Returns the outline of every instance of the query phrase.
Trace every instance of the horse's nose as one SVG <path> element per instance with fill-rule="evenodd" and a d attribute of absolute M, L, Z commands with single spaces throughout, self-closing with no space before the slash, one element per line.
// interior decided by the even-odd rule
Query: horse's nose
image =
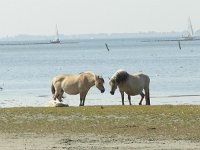
<path fill-rule="evenodd" d="M 101 93 L 104 93 L 105 91 L 105 89 L 101 90 Z"/>
<path fill-rule="evenodd" d="M 112 91 L 109 92 L 111 93 L 109 94 L 114 95 L 114 92 Z"/>

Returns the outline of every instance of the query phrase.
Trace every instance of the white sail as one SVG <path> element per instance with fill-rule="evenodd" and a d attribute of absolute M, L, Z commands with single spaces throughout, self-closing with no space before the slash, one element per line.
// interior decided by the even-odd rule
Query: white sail
<path fill-rule="evenodd" d="M 56 24 L 55 33 L 55 38 L 51 41 L 49 42 L 52 43 L 60 43 L 58 29 Z"/>
<path fill-rule="evenodd" d="M 56 33 L 55 35 L 57 36 L 54 38 L 59 39 L 59 35 L 57 25 L 56 26 L 56 31 L 55 29 Z"/>
<path fill-rule="evenodd" d="M 188 36 L 191 37 L 194 35 L 193 29 L 190 17 L 188 19 Z"/>
<path fill-rule="evenodd" d="M 188 39 L 193 39 L 194 33 L 191 21 L 190 16 L 188 19 L 188 26 L 187 31 L 183 34 L 183 38 Z"/>

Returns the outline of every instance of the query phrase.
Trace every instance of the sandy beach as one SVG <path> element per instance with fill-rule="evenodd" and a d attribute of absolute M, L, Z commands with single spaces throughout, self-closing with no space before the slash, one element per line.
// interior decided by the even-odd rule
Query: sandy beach
<path fill-rule="evenodd" d="M 86 149 L 84 150 L 91 149 L 102 149 L 100 150 L 109 149 L 146 149 L 144 150 L 153 149 L 190 149 L 194 150 L 194 149 L 198 150 L 200 146 L 200 144 L 198 140 L 171 140 L 173 139 L 165 140 L 167 139 L 163 140 L 156 139 L 158 140 L 150 139 L 138 139 L 134 136 L 130 137 L 113 135 L 103 135 L 81 134 L 73 135 L 69 134 L 63 135 L 64 134 L 44 135 L 27 134 L 21 135 L 15 135 L 7 134 L 5 135 L 1 135 L 0 148 L 0 149 L 5 150 L 12 150 L 10 149 L 17 150 L 50 150 L 73 149 Z"/>
<path fill-rule="evenodd" d="M 0 109 L 0 115 L 1 119 L 0 126 L 0 149 L 5 150 L 13 149 L 18 150 L 26 149 L 24 150 L 49 150 L 72 149 L 199 149 L 200 145 L 200 119 L 199 114 L 200 110 L 200 106 L 196 105 L 176 106 L 170 105 L 162 106 L 97 106 L 75 107 L 52 108 L 42 107 L 3 108 Z"/>

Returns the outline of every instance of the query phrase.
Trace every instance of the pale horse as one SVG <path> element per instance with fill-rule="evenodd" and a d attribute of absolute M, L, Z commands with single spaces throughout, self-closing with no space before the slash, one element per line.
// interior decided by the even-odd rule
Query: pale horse
<path fill-rule="evenodd" d="M 80 94 L 80 106 L 84 106 L 86 96 L 90 88 L 95 85 L 101 92 L 102 93 L 104 93 L 105 89 L 103 85 L 104 84 L 104 80 L 101 76 L 97 75 L 92 72 L 88 72 L 82 72 L 79 74 L 65 74 L 59 75 L 53 78 L 52 82 L 51 89 L 53 96 L 54 100 L 58 99 L 61 103 L 63 96 L 63 94 L 64 92 L 70 95 L 75 95 Z"/>
<path fill-rule="evenodd" d="M 124 105 L 124 91 L 128 96 L 129 103 L 131 106 L 131 96 L 140 95 L 141 95 L 141 99 L 139 105 L 141 105 L 144 97 L 145 97 L 146 103 L 146 105 L 150 105 L 150 95 L 149 90 L 150 80 L 149 76 L 142 73 L 130 74 L 123 70 L 118 70 L 118 71 L 114 73 L 109 82 L 110 87 L 111 85 L 111 90 L 110 92 L 113 96 L 114 94 L 114 93 L 117 88 L 118 87 L 121 94 L 122 101 L 122 105 Z M 143 92 L 144 89 L 145 95 Z"/>

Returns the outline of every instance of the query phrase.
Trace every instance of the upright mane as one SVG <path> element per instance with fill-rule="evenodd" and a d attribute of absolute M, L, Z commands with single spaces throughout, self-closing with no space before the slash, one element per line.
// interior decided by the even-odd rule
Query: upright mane
<path fill-rule="evenodd" d="M 119 83 L 126 81 L 128 77 L 129 74 L 125 71 L 123 70 L 117 70 L 119 71 L 115 72 L 111 78 L 111 80 L 114 79 L 115 80 L 117 84 L 121 84 Z"/>

